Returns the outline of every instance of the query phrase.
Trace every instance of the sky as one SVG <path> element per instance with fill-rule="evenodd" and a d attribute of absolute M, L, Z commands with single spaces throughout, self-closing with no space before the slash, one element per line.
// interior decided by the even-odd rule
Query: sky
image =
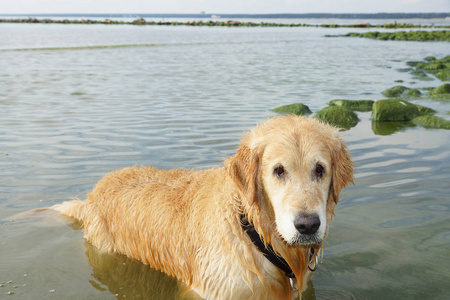
<path fill-rule="evenodd" d="M 209 14 L 225 14 L 229 13 L 244 14 L 287 13 L 366 13 L 389 12 L 450 12 L 450 0 L 0 0 L 0 14 L 29 14 L 52 13 L 171 13 L 179 14 L 184 13 L 196 14 L 203 11 Z"/>

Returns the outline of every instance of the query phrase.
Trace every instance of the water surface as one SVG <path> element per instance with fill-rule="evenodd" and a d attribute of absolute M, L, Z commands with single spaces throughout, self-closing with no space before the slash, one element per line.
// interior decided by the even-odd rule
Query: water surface
<path fill-rule="evenodd" d="M 176 297 L 177 282 L 146 266 L 122 256 L 101 253 L 84 241 L 82 231 L 69 220 L 44 214 L 10 221 L 12 215 L 77 197 L 83 199 L 105 173 L 125 166 L 149 164 L 163 168 L 185 168 L 201 169 L 220 165 L 224 158 L 234 153 L 243 131 L 274 115 L 270 109 L 280 105 L 302 102 L 316 112 L 333 99 L 383 99 L 381 92 L 402 80 L 407 87 L 437 86 L 443 83 L 436 80 L 423 82 L 416 80 L 408 72 L 399 72 L 408 60 L 420 60 L 427 56 L 443 57 L 450 54 L 448 43 L 395 42 L 347 38 L 325 38 L 324 34 L 342 34 L 356 29 L 292 28 L 203 28 L 181 27 L 32 24 L 0 24 L 0 212 L 0 250 L 0 298 L 15 299 L 130 299 L 168 299 Z M 410 124 L 389 124 L 388 128 L 370 121 L 370 113 L 359 113 L 360 124 L 343 134 L 357 167 L 355 185 L 344 190 L 324 248 L 324 257 L 305 299 L 445 299 L 450 292 L 450 221 L 449 182 L 450 132 L 443 130 L 429 130 Z M 449 104 L 428 100 L 412 101 L 438 110 L 437 115 L 448 119 Z M 92 48 L 92 46 L 143 45 L 126 47 Z"/>

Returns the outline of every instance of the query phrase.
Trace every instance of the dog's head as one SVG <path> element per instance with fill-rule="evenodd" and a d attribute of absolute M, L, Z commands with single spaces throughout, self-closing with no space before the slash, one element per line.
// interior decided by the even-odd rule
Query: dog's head
<path fill-rule="evenodd" d="M 347 148 L 339 137 L 338 130 L 317 120 L 305 117 L 287 116 L 281 116 L 270 119 L 251 131 L 244 137 L 236 154 L 225 162 L 229 174 L 238 188 L 243 198 L 243 208 L 250 218 L 262 232 L 263 237 L 271 239 L 266 232 L 270 231 L 290 245 L 319 245 L 326 235 L 341 189 L 353 181 L 353 164 L 349 156 Z"/>

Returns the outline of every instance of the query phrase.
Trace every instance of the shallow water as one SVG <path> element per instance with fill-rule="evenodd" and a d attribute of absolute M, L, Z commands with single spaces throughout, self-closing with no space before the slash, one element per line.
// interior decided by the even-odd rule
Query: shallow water
<path fill-rule="evenodd" d="M 121 256 L 99 253 L 83 239 L 82 231 L 65 219 L 42 213 L 10 221 L 9 217 L 31 209 L 49 206 L 75 197 L 84 198 L 102 176 L 110 171 L 130 165 L 150 164 L 163 168 L 182 167 L 200 169 L 219 165 L 224 158 L 233 154 L 243 131 L 275 114 L 269 110 L 280 105 L 302 102 L 316 112 L 332 99 L 382 99 L 381 91 L 396 85 L 395 80 L 404 80 L 403 85 L 414 87 L 439 86 L 438 80 L 422 82 L 401 71 L 407 60 L 420 60 L 427 56 L 443 57 L 450 54 L 448 43 L 397 42 L 346 38 L 325 38 L 324 34 L 341 34 L 358 29 L 288 28 L 210 28 L 83 25 L 0 24 L 0 221 L 0 285 L 0 299 L 110 299 L 118 297 L 132 299 L 168 299 L 176 297 L 177 282 L 139 263 Z M 443 130 L 429 130 L 406 123 L 384 124 L 371 123 L 369 113 L 358 113 L 361 120 L 357 126 L 342 134 L 357 165 L 355 185 L 344 190 L 324 248 L 324 257 L 305 299 L 445 299 L 450 292 L 450 216 L 449 188 L 450 178 L 450 132 Z M 440 116 L 448 119 L 449 104 L 428 100 L 412 101 L 434 108 Z M 146 46 L 111 48 L 88 48 L 93 46 L 138 45 Z"/>

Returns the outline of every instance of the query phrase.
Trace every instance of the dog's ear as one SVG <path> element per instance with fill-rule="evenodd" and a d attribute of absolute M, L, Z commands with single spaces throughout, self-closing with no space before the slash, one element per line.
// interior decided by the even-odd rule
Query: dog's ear
<path fill-rule="evenodd" d="M 350 183 L 353 183 L 353 163 L 348 152 L 347 146 L 339 138 L 335 141 L 334 146 L 331 152 L 332 154 L 332 166 L 333 170 L 332 179 L 332 185 L 331 187 L 333 200 L 337 204 L 341 190 L 345 187 Z"/>
<path fill-rule="evenodd" d="M 252 149 L 244 143 L 243 143 L 235 155 L 229 158 L 224 162 L 229 176 L 231 177 L 238 188 L 248 201 L 249 206 L 252 206 L 258 200 L 260 162 L 261 158 L 259 153 L 256 149 Z"/>

